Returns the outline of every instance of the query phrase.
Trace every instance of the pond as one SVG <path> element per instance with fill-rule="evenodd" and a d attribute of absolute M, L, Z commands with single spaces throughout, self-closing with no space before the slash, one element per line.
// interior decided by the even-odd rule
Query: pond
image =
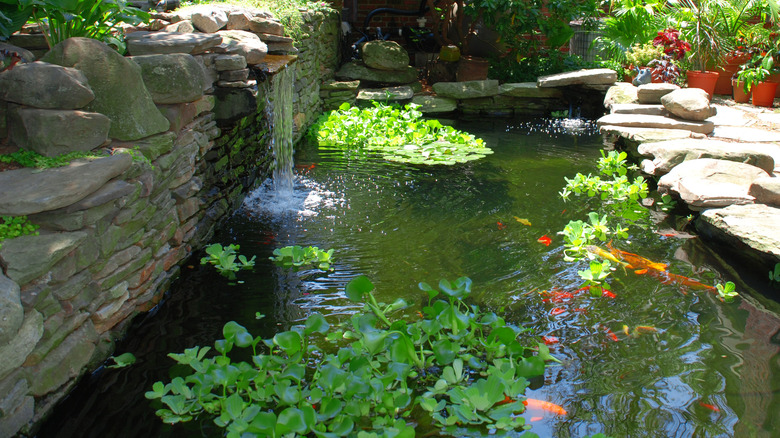
<path fill-rule="evenodd" d="M 669 265 L 668 271 L 710 284 L 734 280 L 743 295 L 727 305 L 709 290 L 696 290 L 618 268 L 610 280 L 614 297 L 572 293 L 583 283 L 577 272 L 586 265 L 563 261 L 563 241 L 557 234 L 569 220 L 583 219 L 588 211 L 578 200 L 563 202 L 558 195 L 566 176 L 595 171 L 602 140 L 588 124 L 575 136 L 569 127 L 555 121 L 465 120 L 455 126 L 483 138 L 496 153 L 467 164 L 426 168 L 389 163 L 378 159 L 349 159 L 342 151 L 301 144 L 296 155 L 296 186 L 294 199 L 270 203 L 268 186 L 257 190 L 211 242 L 240 244 L 240 253 L 258 257 L 255 270 L 238 272 L 238 281 L 231 282 L 199 262 L 200 253 L 186 262 L 168 297 L 157 309 L 135 321 L 125 340 L 118 343 L 116 354 L 132 352 L 139 362 L 125 369 L 102 369 L 83 379 L 42 428 L 38 437 L 110 437 L 221 436 L 222 431 L 207 419 L 173 427 L 162 424 L 144 394 L 156 380 L 167 380 L 174 362 L 165 355 L 196 345 L 212 345 L 226 322 L 234 319 L 256 335 L 268 336 L 302 321 L 310 312 L 319 311 L 333 321 L 345 318 L 358 308 L 344 297 L 344 286 L 354 276 L 365 273 L 377 286 L 377 298 L 388 303 L 401 296 L 418 307 L 425 297 L 416 284 L 466 276 L 473 280 L 473 300 L 550 340 L 552 352 L 563 364 L 549 366 L 543 378 L 533 382 L 526 396 L 564 406 L 567 416 L 529 409 L 524 417 L 540 437 L 580 437 L 600 432 L 616 437 L 767 437 L 780 435 L 780 308 L 770 297 L 778 292 L 701 243 L 698 238 L 668 231 L 672 218 L 621 243 L 620 248 Z M 267 260 L 274 248 L 290 245 L 311 245 L 335 250 L 334 272 L 304 271 L 293 273 L 276 267 Z M 538 240 L 545 235 L 553 240 L 549 246 Z M 268 316 L 255 320 L 256 311 Z"/>

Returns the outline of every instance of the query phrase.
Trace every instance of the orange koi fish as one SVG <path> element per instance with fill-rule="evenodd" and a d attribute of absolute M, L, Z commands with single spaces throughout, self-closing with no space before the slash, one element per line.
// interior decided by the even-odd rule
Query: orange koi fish
<path fill-rule="evenodd" d="M 603 259 L 608 260 L 620 266 L 631 269 L 632 268 L 629 264 L 622 261 L 617 258 L 612 254 L 595 245 L 585 245 L 585 250 L 590 253 Z"/>
<path fill-rule="evenodd" d="M 652 326 L 638 326 L 635 328 L 635 332 L 640 333 L 653 333 L 658 332 L 658 329 Z"/>
<path fill-rule="evenodd" d="M 543 342 L 547 345 L 551 345 L 556 344 L 560 341 L 559 340 L 557 337 L 553 336 L 542 336 L 541 338 Z"/>
<path fill-rule="evenodd" d="M 701 402 L 700 401 L 699 405 L 714 412 L 720 412 L 720 409 L 716 406 L 714 405 Z"/>
<path fill-rule="evenodd" d="M 498 221 L 497 224 L 497 226 L 499 230 L 502 230 L 508 227 L 500 221 Z"/>
<path fill-rule="evenodd" d="M 695 290 L 708 290 L 713 292 L 717 291 L 716 287 L 707 285 L 691 278 L 667 272 L 662 272 L 650 271 L 648 274 L 659 279 L 662 284 L 675 284 Z"/>
<path fill-rule="evenodd" d="M 607 297 L 612 299 L 616 298 L 616 295 L 610 291 L 605 289 L 602 293 L 602 297 Z"/>
<path fill-rule="evenodd" d="M 567 415 L 566 410 L 562 407 L 556 404 L 550 402 L 534 399 L 528 398 L 522 403 L 529 409 L 538 409 L 553 413 L 557 415 L 561 415 L 563 416 Z"/>
<path fill-rule="evenodd" d="M 614 249 L 608 241 L 607 246 L 611 254 L 617 258 L 629 264 L 635 269 L 650 269 L 662 272 L 666 271 L 668 265 L 661 263 L 657 263 L 633 253 L 623 251 L 615 248 Z"/>
<path fill-rule="evenodd" d="M 548 246 L 550 245 L 552 241 L 550 237 L 546 235 L 544 235 L 538 239 L 536 240 L 541 243 L 542 243 L 546 246 Z"/>
<path fill-rule="evenodd" d="M 530 418 L 530 422 L 540 421 L 544 418 L 540 416 L 534 416 Z"/>
<path fill-rule="evenodd" d="M 562 308 L 556 308 L 558 307 L 551 309 L 550 314 L 554 316 L 561 314 L 566 312 L 566 310 Z"/>
<path fill-rule="evenodd" d="M 609 327 L 602 325 L 602 327 L 605 331 L 609 339 L 615 342 L 619 342 L 619 338 L 617 336 Z"/>

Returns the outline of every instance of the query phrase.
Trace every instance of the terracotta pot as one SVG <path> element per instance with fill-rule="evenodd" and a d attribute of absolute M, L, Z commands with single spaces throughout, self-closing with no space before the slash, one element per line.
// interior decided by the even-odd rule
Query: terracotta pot
<path fill-rule="evenodd" d="M 733 98 L 736 103 L 749 103 L 750 99 L 752 93 L 745 93 L 744 88 L 744 83 L 735 79 L 732 79 L 732 88 Z"/>
<path fill-rule="evenodd" d="M 698 71 L 689 71 L 687 73 L 687 80 L 688 88 L 697 88 L 704 89 L 708 94 L 711 101 L 714 91 L 715 85 L 719 76 L 719 72 L 708 71 L 704 72 Z"/>
<path fill-rule="evenodd" d="M 458 62 L 458 65 L 456 73 L 456 80 L 459 82 L 477 80 L 483 80 L 487 79 L 489 66 L 489 63 L 487 59 L 468 56 L 462 56 Z"/>
<path fill-rule="evenodd" d="M 756 106 L 772 107 L 775 98 L 776 90 L 779 84 L 775 82 L 760 82 L 752 88 L 752 104 Z"/>
<path fill-rule="evenodd" d="M 734 74 L 738 71 L 740 66 L 746 62 L 750 58 L 746 55 L 742 55 L 736 56 L 731 55 L 727 56 L 724 64 L 716 69 L 720 74 L 715 86 L 714 93 L 717 94 L 725 94 L 727 95 L 732 93 L 732 86 L 731 79 Z"/>
<path fill-rule="evenodd" d="M 780 83 L 780 74 L 776 73 L 769 76 L 766 81 L 771 82 Z M 776 89 L 775 97 L 780 97 L 780 87 L 778 87 L 777 91 Z"/>

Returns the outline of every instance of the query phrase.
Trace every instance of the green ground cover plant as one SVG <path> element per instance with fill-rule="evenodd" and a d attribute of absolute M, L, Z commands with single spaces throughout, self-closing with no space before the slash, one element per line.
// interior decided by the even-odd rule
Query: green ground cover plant
<path fill-rule="evenodd" d="M 404 108 L 375 102 L 373 107 L 363 109 L 344 103 L 338 109 L 322 117 L 313 126 L 310 131 L 321 146 L 338 147 L 353 151 L 365 151 L 380 156 L 386 160 L 403 163 L 429 165 L 438 164 L 451 165 L 479 159 L 493 152 L 485 145 L 483 140 L 472 135 L 441 124 L 437 119 L 422 119 L 422 113 L 416 109 L 416 105 L 408 105 Z"/>
<path fill-rule="evenodd" d="M 26 216 L 1 216 L 2 222 L 0 225 L 0 242 L 17 237 L 25 235 L 36 235 L 38 234 L 37 230 L 39 226 L 31 223 Z"/>
<path fill-rule="evenodd" d="M 189 371 L 167 382 L 157 381 L 146 395 L 160 408 L 155 412 L 164 422 L 173 424 L 188 421 L 199 415 L 207 415 L 231 437 L 282 437 L 314 436 L 321 437 L 412 437 L 416 434 L 411 418 L 451 434 L 458 428 L 475 428 L 484 432 L 528 429 L 520 415 L 524 410 L 523 401 L 529 378 L 543 375 L 547 361 L 556 361 L 545 344 L 530 336 L 525 329 L 508 323 L 496 314 L 469 303 L 472 281 L 464 276 L 454 281 L 441 280 L 438 290 L 425 283 L 418 284 L 428 297 L 420 318 L 406 316 L 407 303 L 401 298 L 390 304 L 376 302 L 373 283 L 364 275 L 349 281 L 345 290 L 349 300 L 363 303 L 363 309 L 341 324 L 332 325 L 319 313 L 311 314 L 303 324 L 265 339 L 251 335 L 246 328 L 232 321 L 224 325 L 222 339 L 216 341 L 213 347 L 194 347 L 169 356 Z"/>

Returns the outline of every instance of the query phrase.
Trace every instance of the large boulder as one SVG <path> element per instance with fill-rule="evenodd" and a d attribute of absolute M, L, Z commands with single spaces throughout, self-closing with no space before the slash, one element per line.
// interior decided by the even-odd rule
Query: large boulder
<path fill-rule="evenodd" d="M 228 17 L 225 11 L 216 8 L 208 9 L 203 8 L 192 14 L 191 19 L 194 27 L 200 31 L 206 33 L 214 33 L 226 26 L 228 22 Z"/>
<path fill-rule="evenodd" d="M 754 265 L 764 274 L 776 264 L 780 262 L 780 235 L 777 231 L 780 223 L 780 209 L 761 204 L 735 205 L 720 209 L 711 209 L 702 213 L 696 223 L 697 230 L 703 235 L 719 242 L 728 247 L 730 252 L 734 252 L 758 263 Z"/>
<path fill-rule="evenodd" d="M 581 70 L 538 77 L 537 82 L 538 87 L 556 87 L 572 85 L 603 85 L 614 84 L 617 80 L 617 74 L 614 70 L 608 69 L 583 69 Z"/>
<path fill-rule="evenodd" d="M 227 30 L 217 32 L 222 38 L 222 42 L 219 46 L 215 48 L 216 52 L 228 54 L 238 54 L 246 57 L 246 63 L 251 65 L 258 64 L 263 61 L 268 52 L 268 47 L 258 36 L 250 32 L 238 30 Z"/>
<path fill-rule="evenodd" d="M 62 110 L 27 108 L 19 108 L 10 112 L 9 123 L 9 137 L 11 142 L 26 149 L 32 150 L 42 155 L 51 157 L 66 153 L 77 151 L 90 151 L 106 142 L 110 130 L 111 122 L 104 114 L 74 110 Z"/>
<path fill-rule="evenodd" d="M 685 161 L 702 158 L 712 158 L 750 164 L 771 173 L 775 165 L 773 157 L 759 148 L 755 148 L 751 145 L 727 142 L 716 140 L 710 140 L 687 138 L 687 139 L 645 143 L 640 144 L 637 149 L 639 154 L 643 156 L 652 157 L 652 160 L 642 161 L 642 170 L 647 173 L 658 176 L 668 173 L 672 168 Z"/>
<path fill-rule="evenodd" d="M 256 33 L 282 36 L 284 33 L 284 27 L 278 20 L 270 17 L 256 16 L 249 20 L 249 30 Z"/>
<path fill-rule="evenodd" d="M 42 109 L 78 109 L 83 107 L 94 99 L 94 95 L 88 84 L 86 76 L 77 69 L 41 62 L 33 62 L 18 65 L 0 75 L 0 98 L 7 101 Z"/>
<path fill-rule="evenodd" d="M 630 83 L 624 82 L 618 82 L 607 90 L 604 100 L 604 108 L 610 108 L 616 104 L 634 104 L 638 103 L 638 88 Z"/>
<path fill-rule="evenodd" d="M 337 79 L 367 81 L 376 83 L 399 84 L 408 84 L 417 80 L 418 72 L 414 67 L 408 66 L 402 70 L 390 71 L 372 69 L 368 67 L 360 61 L 352 61 L 343 65 L 335 75 Z"/>
<path fill-rule="evenodd" d="M 364 43 L 361 50 L 363 62 L 367 67 L 382 70 L 401 70 L 408 66 L 410 61 L 408 53 L 397 43 L 393 41 L 375 40 Z"/>
<path fill-rule="evenodd" d="M 708 134 L 714 130 L 714 124 L 710 121 L 688 121 L 670 117 L 646 115 L 622 114 L 608 114 L 597 120 L 598 127 L 609 125 L 629 127 L 684 130 L 696 133 L 704 134 Z"/>
<path fill-rule="evenodd" d="M 121 140 L 135 140 L 169 130 L 169 122 L 157 108 L 144 84 L 140 67 L 135 63 L 127 59 L 103 43 L 90 38 L 70 38 L 56 45 L 41 60 L 55 64 L 78 69 L 86 76 L 96 98 L 83 109 L 87 111 L 101 113 L 108 117 L 111 121 L 109 136 Z"/>
<path fill-rule="evenodd" d="M 692 210 L 720 207 L 736 204 L 748 204 L 753 203 L 755 198 L 748 194 L 749 189 L 755 179 L 769 174 L 765 171 L 752 165 L 730 161 L 705 158 L 682 162 L 658 180 L 658 192 L 674 194 L 683 200 Z"/>
<path fill-rule="evenodd" d="M 206 79 L 203 67 L 192 55 L 178 53 L 163 55 L 147 55 L 135 56 L 130 58 L 140 66 L 144 83 L 153 100 L 157 104 L 169 104 L 191 102 L 201 99 L 206 83 Z"/>
<path fill-rule="evenodd" d="M 637 89 L 637 96 L 640 104 L 660 104 L 662 97 L 681 88 L 677 85 L 668 83 L 651 83 L 649 84 L 640 85 Z"/>
<path fill-rule="evenodd" d="M 433 89 L 438 96 L 459 99 L 466 99 L 495 96 L 499 93 L 498 80 L 482 80 L 459 82 L 438 82 L 433 85 Z"/>
<path fill-rule="evenodd" d="M 716 109 L 710 105 L 710 101 L 707 92 L 698 88 L 687 88 L 673 91 L 661 97 L 661 102 L 669 112 L 678 117 L 688 120 L 702 121 L 716 114 Z"/>
<path fill-rule="evenodd" d="M 767 176 L 765 177 L 760 177 L 754 180 L 749 190 L 748 194 L 754 197 L 756 203 L 771 205 L 776 207 L 780 207 L 780 178 Z"/>

